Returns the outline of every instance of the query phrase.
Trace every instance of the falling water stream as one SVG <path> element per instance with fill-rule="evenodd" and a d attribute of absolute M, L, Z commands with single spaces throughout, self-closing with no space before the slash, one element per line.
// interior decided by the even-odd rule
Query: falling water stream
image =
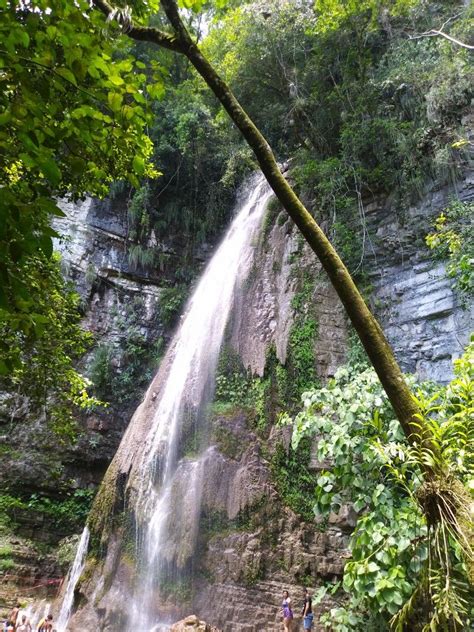
<path fill-rule="evenodd" d="M 138 589 L 129 614 L 129 629 L 151 630 L 157 625 L 167 623 L 166 619 L 157 620 L 155 605 L 161 582 L 171 576 L 175 582 L 193 553 L 199 525 L 202 478 L 205 472 L 206 450 L 197 458 L 179 458 L 179 438 L 184 424 L 193 420 L 194 427 L 205 428 L 205 407 L 212 395 L 217 362 L 236 291 L 246 279 L 253 260 L 254 244 L 270 194 L 264 178 L 260 176 L 249 183 L 249 189 L 223 241 L 206 268 L 191 298 L 174 340 L 174 354 L 147 440 L 143 450 L 138 507 L 144 525 L 141 552 L 141 571 Z"/>
<path fill-rule="evenodd" d="M 182 442 L 186 427 L 206 435 L 206 406 L 212 398 L 217 362 L 236 293 L 248 276 L 254 257 L 255 243 L 271 192 L 262 176 L 256 176 L 248 182 L 234 219 L 225 237 L 206 268 L 189 302 L 170 347 L 173 355 L 162 385 L 159 402 L 148 425 L 150 429 L 143 441 L 138 468 L 139 489 L 135 509 L 138 525 L 138 575 L 133 598 L 128 608 L 128 620 L 123 630 L 151 632 L 168 629 L 170 617 L 160 609 L 162 586 L 171 577 L 178 581 L 192 559 L 199 528 L 202 483 L 206 468 L 206 460 L 213 455 L 205 444 L 196 457 L 183 456 Z M 66 630 L 72 604 L 72 595 L 81 571 L 77 572 L 85 554 L 78 551 L 64 599 L 58 632 Z M 88 544 L 81 539 L 84 550 Z"/>
<path fill-rule="evenodd" d="M 72 610 L 74 598 L 74 590 L 79 579 L 83 571 L 85 564 L 89 541 L 89 530 L 87 526 L 84 529 L 80 539 L 73 564 L 70 570 L 65 593 L 56 625 L 57 632 L 65 632 Z"/>

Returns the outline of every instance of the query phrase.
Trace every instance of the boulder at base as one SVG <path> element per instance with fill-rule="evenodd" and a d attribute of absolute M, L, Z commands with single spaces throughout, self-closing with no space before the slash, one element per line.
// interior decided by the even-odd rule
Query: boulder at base
<path fill-rule="evenodd" d="M 217 628 L 213 627 L 203 621 L 200 621 L 197 616 L 191 615 L 176 623 L 170 628 L 170 632 L 220 632 Z"/>

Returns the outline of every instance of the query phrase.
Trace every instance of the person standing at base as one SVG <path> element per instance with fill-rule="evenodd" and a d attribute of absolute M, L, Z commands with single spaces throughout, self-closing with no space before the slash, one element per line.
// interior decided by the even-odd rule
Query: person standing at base
<path fill-rule="evenodd" d="M 49 614 L 40 621 L 38 625 L 37 632 L 52 632 L 53 628 L 53 615 Z"/>
<path fill-rule="evenodd" d="M 19 612 L 21 607 L 19 603 L 17 603 L 10 613 L 9 617 L 9 621 L 13 626 L 14 630 L 15 629 L 17 624 Z"/>
<path fill-rule="evenodd" d="M 313 621 L 312 604 L 312 600 L 310 595 L 308 589 L 305 589 L 304 594 L 304 604 L 302 612 L 303 620 L 303 624 L 304 630 L 311 630 L 312 628 Z"/>
<path fill-rule="evenodd" d="M 292 628 L 293 614 L 291 607 L 291 602 L 288 591 L 284 590 L 283 593 L 283 603 L 282 601 L 283 618 L 284 632 L 291 632 Z"/>

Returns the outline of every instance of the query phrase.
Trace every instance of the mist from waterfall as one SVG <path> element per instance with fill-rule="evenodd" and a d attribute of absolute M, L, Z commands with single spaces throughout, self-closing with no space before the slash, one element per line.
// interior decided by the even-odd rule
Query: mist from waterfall
<path fill-rule="evenodd" d="M 165 613 L 159 611 L 163 584 L 171 579 L 178 586 L 180 578 L 189 571 L 198 533 L 201 505 L 201 493 L 207 455 L 205 441 L 196 457 L 185 456 L 182 444 L 186 432 L 206 434 L 206 406 L 212 398 L 216 368 L 226 328 L 236 292 L 246 279 L 253 261 L 255 243 L 270 194 L 269 188 L 262 175 L 248 181 L 242 202 L 238 206 L 235 218 L 221 244 L 207 266 L 189 302 L 170 347 L 173 354 L 161 389 L 159 401 L 142 448 L 139 469 L 139 487 L 135 510 L 138 522 L 138 577 L 133 600 L 129 609 L 127 630 L 157 631 L 169 621 Z"/>

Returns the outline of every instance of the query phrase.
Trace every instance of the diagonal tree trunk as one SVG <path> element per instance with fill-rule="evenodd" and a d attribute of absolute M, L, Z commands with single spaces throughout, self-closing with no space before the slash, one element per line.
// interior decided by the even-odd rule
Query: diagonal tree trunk
<path fill-rule="evenodd" d="M 298 197 L 281 172 L 274 155 L 268 143 L 229 88 L 195 44 L 181 19 L 175 0 L 162 0 L 162 5 L 173 31 L 169 34 L 153 27 L 136 27 L 126 18 L 122 20 L 122 26 L 129 37 L 143 41 L 147 41 L 182 54 L 186 56 L 223 106 L 253 151 L 262 170 L 273 191 L 321 262 L 341 300 L 391 403 L 408 439 L 414 442 L 420 435 L 431 449 L 428 430 L 420 426 L 419 412 L 390 346 L 379 324 L 369 309 L 344 264 L 319 226 Z M 120 13 L 105 0 L 93 0 L 94 4 L 108 17 L 115 15 L 120 21 Z"/>

